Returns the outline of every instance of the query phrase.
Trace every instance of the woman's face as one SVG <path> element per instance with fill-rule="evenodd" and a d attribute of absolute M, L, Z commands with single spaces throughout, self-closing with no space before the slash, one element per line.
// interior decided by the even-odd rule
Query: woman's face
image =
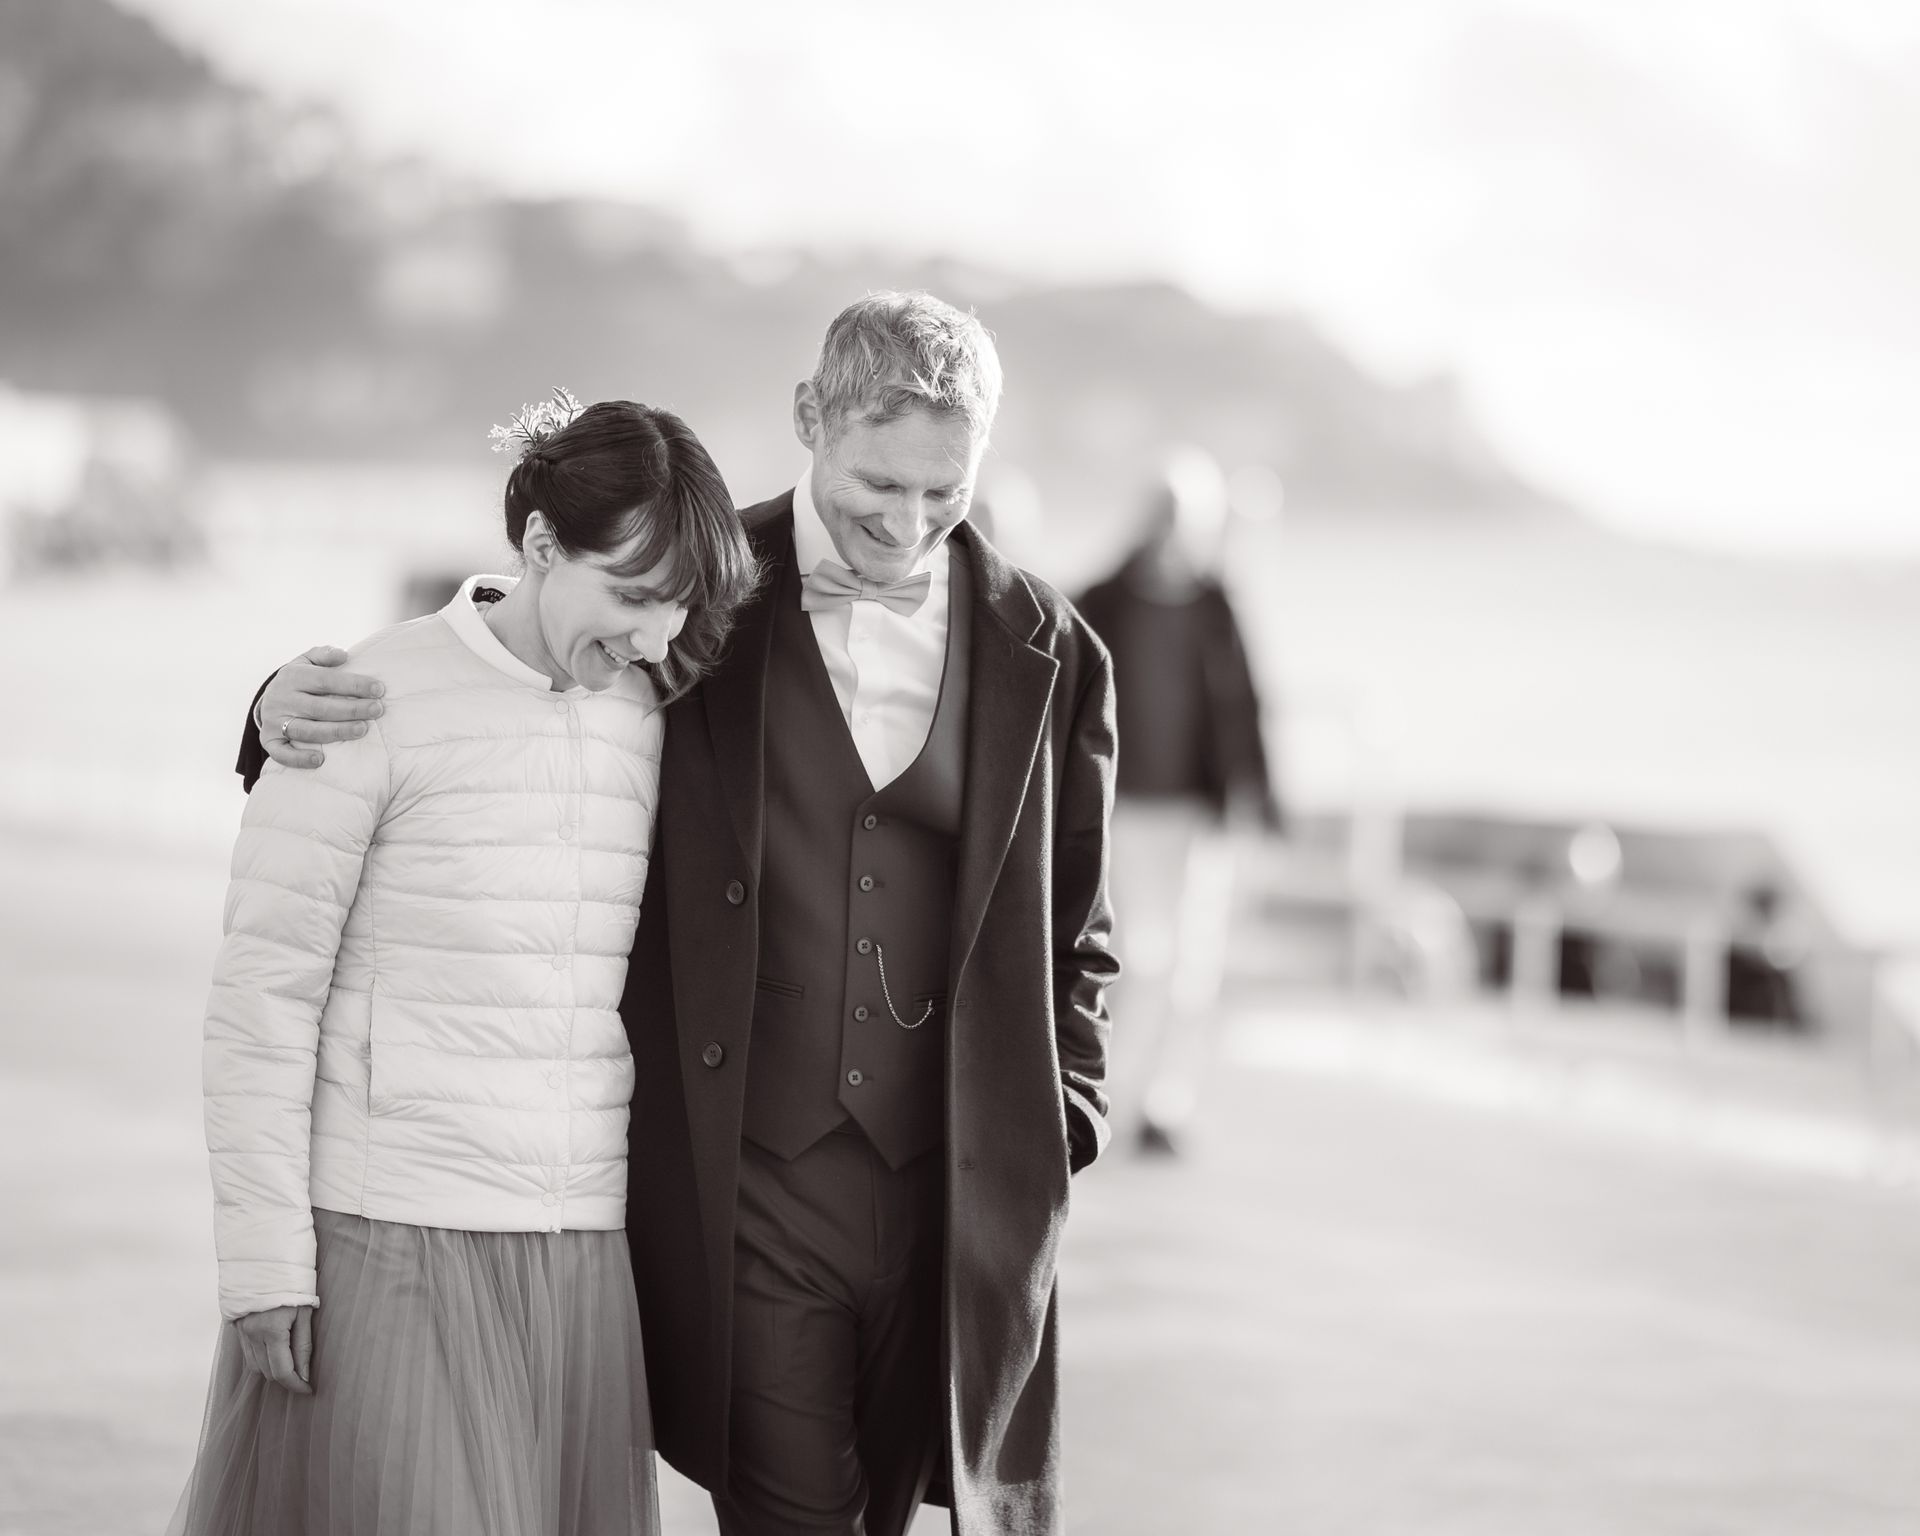
<path fill-rule="evenodd" d="M 629 557 L 630 550 L 568 557 L 546 536 L 539 551 L 528 548 L 530 569 L 538 552 L 546 556 L 537 605 L 541 638 L 557 667 L 576 684 L 596 692 L 609 688 L 634 661 L 661 662 L 686 622 L 687 609 L 672 595 L 674 574 L 671 557 L 641 574 L 622 576 L 610 570 Z"/>

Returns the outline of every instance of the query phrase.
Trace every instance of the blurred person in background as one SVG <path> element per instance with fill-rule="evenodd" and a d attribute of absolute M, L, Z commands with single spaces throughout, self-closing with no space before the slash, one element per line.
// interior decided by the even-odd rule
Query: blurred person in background
<path fill-rule="evenodd" d="M 1191 1121 L 1215 1032 L 1232 916 L 1237 838 L 1252 829 L 1277 829 L 1282 821 L 1262 735 L 1260 703 L 1241 630 L 1221 578 L 1230 512 L 1226 481 L 1210 454 L 1185 446 L 1170 452 L 1150 493 L 1145 534 L 1115 574 L 1086 592 L 1077 606 L 1112 653 L 1121 739 L 1113 842 L 1114 909 L 1129 967 L 1116 1004 L 1134 1060 L 1141 1062 L 1136 1140 L 1142 1152 L 1171 1154 Z"/>
<path fill-rule="evenodd" d="M 624 401 L 579 408 L 569 397 L 525 412 L 504 511 L 523 577 L 472 576 L 442 611 L 374 634 L 351 652 L 356 669 L 384 690 L 385 708 L 307 773 L 267 764 L 245 809 L 205 1028 L 203 1067 L 223 1324 L 197 1463 L 171 1529 L 186 1536 L 600 1535 L 659 1531 L 650 1419 L 626 1220 L 628 1118 L 635 1064 L 618 1012 L 653 833 L 667 697 L 688 688 L 717 653 L 733 607 L 751 590 L 754 563 L 721 475 L 693 433 L 671 413 Z"/>
<path fill-rule="evenodd" d="M 768 579 L 742 610 L 725 659 L 668 713 L 658 833 L 623 1010 L 636 1061 L 628 1217 L 660 1452 L 710 1491 L 725 1536 L 901 1536 L 926 1497 L 951 1503 L 960 1536 L 1063 1529 L 1055 1266 L 1070 1180 L 1107 1142 L 1105 987 L 1114 975 L 1105 884 L 1113 782 L 1113 694 L 1108 654 L 1061 596 L 1005 560 L 966 520 L 1001 388 L 999 357 L 979 321 L 926 294 L 872 294 L 830 324 L 814 375 L 796 386 L 791 426 L 810 459 L 796 487 L 741 514 Z M 342 673 L 300 662 L 267 689 L 268 751 L 300 765 L 351 716 L 378 714 Z"/>

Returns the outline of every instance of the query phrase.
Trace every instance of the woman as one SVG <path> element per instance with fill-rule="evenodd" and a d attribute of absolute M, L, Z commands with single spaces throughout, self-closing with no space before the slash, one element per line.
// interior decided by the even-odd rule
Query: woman
<path fill-rule="evenodd" d="M 250 798 L 239 839 L 206 1027 L 204 1071 L 224 1323 L 199 1459 L 172 1528 L 178 1532 L 597 1536 L 659 1530 L 648 1406 L 624 1216 L 631 1059 L 618 1011 L 650 846 L 665 702 L 716 657 L 732 609 L 751 589 L 754 565 L 721 475 L 690 430 L 671 413 L 623 401 L 580 409 L 565 392 L 496 432 L 525 449 L 505 488 L 506 532 L 525 563 L 521 579 L 473 577 L 442 612 L 380 632 L 355 648 L 355 666 L 385 683 L 385 715 L 314 771 L 267 770 Z"/>

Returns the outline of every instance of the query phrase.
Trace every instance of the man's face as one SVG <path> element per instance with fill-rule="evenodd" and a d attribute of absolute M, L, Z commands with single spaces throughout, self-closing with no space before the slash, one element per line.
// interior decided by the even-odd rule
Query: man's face
<path fill-rule="evenodd" d="M 1218 576 L 1224 563 L 1228 511 L 1224 499 L 1169 487 L 1161 490 L 1150 517 L 1147 543 L 1164 575 L 1180 580 Z"/>
<path fill-rule="evenodd" d="M 795 422 L 813 457 L 810 486 L 820 516 L 848 568 L 866 580 L 892 582 L 913 574 L 967 515 L 983 447 L 964 418 L 914 411 L 878 426 L 860 417 L 850 418 L 830 440 L 818 411 L 809 409 L 810 386 L 803 385 Z"/>

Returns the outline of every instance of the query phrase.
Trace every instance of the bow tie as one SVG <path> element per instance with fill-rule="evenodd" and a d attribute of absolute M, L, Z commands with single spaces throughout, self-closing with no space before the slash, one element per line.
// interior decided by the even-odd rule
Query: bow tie
<path fill-rule="evenodd" d="M 929 571 L 895 582 L 887 583 L 868 581 L 833 561 L 823 560 L 803 578 L 802 609 L 811 612 L 849 605 L 856 600 L 876 601 L 904 616 L 911 616 L 923 605 L 929 593 L 932 579 Z"/>

